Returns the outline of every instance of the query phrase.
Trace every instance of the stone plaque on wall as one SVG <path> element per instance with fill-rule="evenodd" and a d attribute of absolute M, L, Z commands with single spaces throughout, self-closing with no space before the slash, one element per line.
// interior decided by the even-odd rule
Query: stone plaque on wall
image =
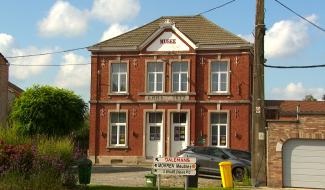
<path fill-rule="evenodd" d="M 183 95 L 185 96 L 181 96 L 177 95 L 178 96 L 172 95 L 147 95 L 146 97 L 145 95 L 145 100 L 152 101 L 185 101 L 189 100 L 189 96 Z"/>

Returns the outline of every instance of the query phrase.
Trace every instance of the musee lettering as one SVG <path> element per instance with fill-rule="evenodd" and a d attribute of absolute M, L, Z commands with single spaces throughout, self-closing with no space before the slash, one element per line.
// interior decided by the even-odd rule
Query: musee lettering
<path fill-rule="evenodd" d="M 160 39 L 160 44 L 176 44 L 176 39 Z"/>

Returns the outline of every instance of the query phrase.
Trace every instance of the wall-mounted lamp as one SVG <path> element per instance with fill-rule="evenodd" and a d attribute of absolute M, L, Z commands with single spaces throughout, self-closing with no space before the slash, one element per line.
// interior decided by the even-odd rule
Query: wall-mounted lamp
<path fill-rule="evenodd" d="M 235 136 L 237 139 L 241 139 L 242 137 L 236 130 L 235 132 Z"/>

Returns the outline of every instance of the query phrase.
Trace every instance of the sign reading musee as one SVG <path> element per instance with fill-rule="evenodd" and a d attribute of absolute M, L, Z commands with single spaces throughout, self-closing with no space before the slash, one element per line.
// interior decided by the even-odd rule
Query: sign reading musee
<path fill-rule="evenodd" d="M 195 175 L 196 173 L 196 158 L 182 157 L 166 157 L 162 158 L 156 158 L 154 159 L 153 168 L 153 173 L 155 174 L 159 174 L 178 175 Z"/>

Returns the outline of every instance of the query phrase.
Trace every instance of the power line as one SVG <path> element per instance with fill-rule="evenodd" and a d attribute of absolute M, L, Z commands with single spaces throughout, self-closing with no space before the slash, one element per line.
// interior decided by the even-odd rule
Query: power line
<path fill-rule="evenodd" d="M 33 64 L 8 64 L 11 66 L 66 66 L 81 65 L 89 65 L 92 63 L 88 63 L 84 64 L 41 64 L 37 65 Z"/>
<path fill-rule="evenodd" d="M 285 69 L 295 69 L 310 68 L 314 68 L 325 67 L 325 64 L 314 65 L 310 65 L 294 66 L 286 66 L 272 65 L 262 64 L 266 67 L 270 68 Z"/>
<path fill-rule="evenodd" d="M 91 46 L 85 46 L 87 47 L 82 47 L 70 49 L 58 51 L 50 52 L 43 53 L 29 54 L 18 56 L 7 56 L 4 58 L 11 59 L 22 58 L 31 57 L 40 56 L 56 54 L 70 52 L 80 50 L 86 49 Z M 206 11 L 201 12 L 197 14 L 196 15 L 196 16 L 204 14 L 225 6 L 236 1 L 237 0 L 232 0 L 230 1 L 229 1 L 220 5 L 210 9 Z M 10 64 L 16 66 L 18 65 Z M 50 66 L 48 65 L 43 65 L 46 66 Z M 54 65 L 52 66 L 56 66 L 58 65 Z M 19 65 L 22 66 L 24 65 Z"/>
<path fill-rule="evenodd" d="M 197 14 L 198 15 L 200 15 L 210 12 L 219 8 L 221 8 L 227 5 L 236 1 L 237 0 L 232 0 L 230 1 L 229 1 L 225 3 L 210 9 Z"/>
<path fill-rule="evenodd" d="M 88 45 L 87 47 L 83 47 L 71 49 L 64 50 L 51 52 L 41 53 L 34 54 L 30 54 L 18 56 L 9 56 L 7 57 L 8 56 L 4 57 L 8 59 L 23 58 L 30 57 L 41 56 L 55 54 L 64 53 L 74 51 L 80 50 L 88 48 Z"/>
<path fill-rule="evenodd" d="M 325 32 L 325 29 L 321 27 L 313 22 L 307 19 L 298 13 L 282 3 L 278 0 L 273 0 L 285 8 L 293 13 L 297 16 L 306 21 L 315 27 L 324 32 Z"/>

